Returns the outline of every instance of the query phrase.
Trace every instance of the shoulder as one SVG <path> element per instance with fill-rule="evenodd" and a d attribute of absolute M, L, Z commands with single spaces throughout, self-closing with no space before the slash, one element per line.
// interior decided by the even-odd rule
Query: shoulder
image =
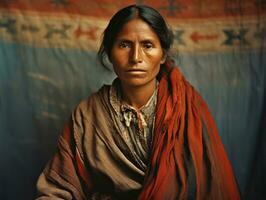
<path fill-rule="evenodd" d="M 77 105 L 72 114 L 75 118 L 79 119 L 79 118 L 91 115 L 96 110 L 102 107 L 103 104 L 107 101 L 108 101 L 109 95 L 110 85 L 103 85 L 98 91 L 93 93 L 87 98 L 83 100 Z"/>
<path fill-rule="evenodd" d="M 72 113 L 71 118 L 72 129 L 77 146 L 81 148 L 81 146 L 83 135 L 91 136 L 95 126 L 100 121 L 107 121 L 101 116 L 106 116 L 106 110 L 104 104 L 109 104 L 107 103 L 108 99 L 108 95 L 110 86 L 109 85 L 105 85 L 96 92 L 91 94 L 88 98 L 81 101 L 76 107 Z"/>

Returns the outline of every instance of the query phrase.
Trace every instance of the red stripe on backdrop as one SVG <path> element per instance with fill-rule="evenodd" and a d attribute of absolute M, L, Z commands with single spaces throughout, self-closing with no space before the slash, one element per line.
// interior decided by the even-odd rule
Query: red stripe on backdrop
<path fill-rule="evenodd" d="M 23 0 L 12 0 L 8 1 L 0 1 L 0 8 L 3 8 L 11 10 L 24 10 L 38 12 L 63 13 L 76 14 L 98 17 L 111 17 L 118 9 L 137 2 L 149 5 L 157 9 L 165 16 L 169 18 L 184 18 L 188 19 L 193 18 L 201 18 L 228 17 L 246 15 L 256 15 L 259 13 L 266 13 L 266 5 L 265 1 L 249 0 L 236 1 L 226 0 L 205 0 L 201 1 L 189 0 L 160 0 L 156 1 L 152 0 L 142 0 L 137 1 L 129 0 L 120 1 L 98 0 L 41 0 L 37 1 Z"/>

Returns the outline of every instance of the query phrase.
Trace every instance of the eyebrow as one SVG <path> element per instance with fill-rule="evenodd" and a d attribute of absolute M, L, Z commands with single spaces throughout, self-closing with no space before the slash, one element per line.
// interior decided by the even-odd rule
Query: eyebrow
<path fill-rule="evenodd" d="M 129 39 L 125 38 L 120 38 L 116 39 L 116 42 L 122 42 L 133 43 L 133 41 Z M 154 43 L 154 40 L 151 38 L 146 38 L 140 41 L 142 43 Z"/>

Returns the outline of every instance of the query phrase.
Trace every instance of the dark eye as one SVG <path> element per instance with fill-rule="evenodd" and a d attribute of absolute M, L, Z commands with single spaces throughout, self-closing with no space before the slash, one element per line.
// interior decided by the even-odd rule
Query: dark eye
<path fill-rule="evenodd" d="M 145 49 L 149 49 L 153 48 L 153 44 L 150 42 L 145 42 L 144 41 L 143 46 Z"/>
<path fill-rule="evenodd" d="M 129 48 L 130 47 L 130 43 L 125 41 L 123 41 L 119 43 L 119 47 L 122 48 Z"/>

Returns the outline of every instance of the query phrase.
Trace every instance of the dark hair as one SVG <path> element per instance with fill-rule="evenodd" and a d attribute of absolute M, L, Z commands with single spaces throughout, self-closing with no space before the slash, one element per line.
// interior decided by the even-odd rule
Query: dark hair
<path fill-rule="evenodd" d="M 101 45 L 98 51 L 98 58 L 100 62 L 103 66 L 107 68 L 106 62 L 106 58 L 110 58 L 110 54 L 115 40 L 117 35 L 123 26 L 123 25 L 133 19 L 139 18 L 146 22 L 155 32 L 159 38 L 162 47 L 165 53 L 167 54 L 173 42 L 173 34 L 171 30 L 168 26 L 163 18 L 158 11 L 148 6 L 142 5 L 131 5 L 118 11 L 111 19 L 107 27 L 104 31 Z"/>

